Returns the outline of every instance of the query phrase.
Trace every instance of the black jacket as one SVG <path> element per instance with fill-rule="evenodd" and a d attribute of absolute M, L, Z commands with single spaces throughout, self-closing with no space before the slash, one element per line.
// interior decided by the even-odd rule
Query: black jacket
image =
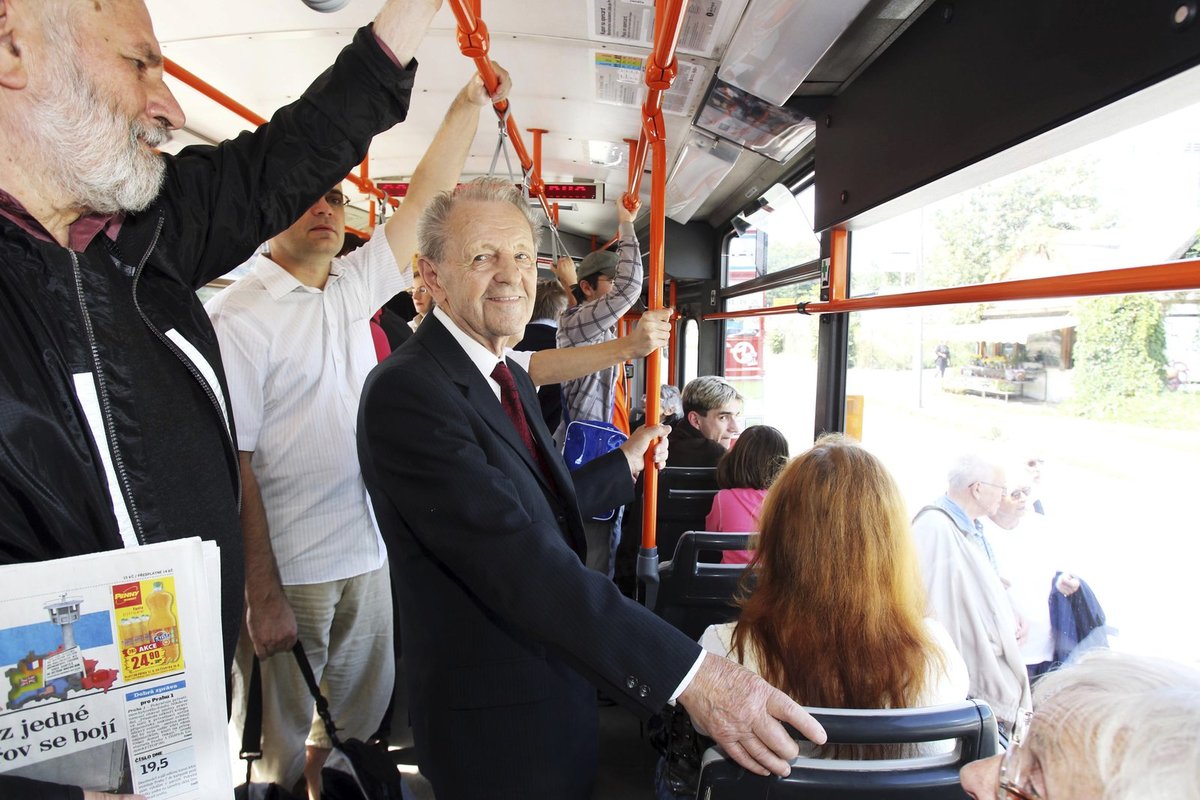
<path fill-rule="evenodd" d="M 560 383 L 538 386 L 537 394 L 544 422 L 551 433 L 556 432 L 562 420 L 562 392 Z M 531 323 L 526 325 L 524 337 L 514 349 L 521 351 L 540 351 L 556 348 L 556 328 L 542 323 Z"/>
<path fill-rule="evenodd" d="M 239 518 L 240 486 L 237 455 L 217 338 L 194 290 L 247 259 L 259 244 L 285 228 L 363 159 L 373 136 L 405 118 L 415 70 L 400 70 L 365 27 L 300 100 L 278 111 L 270 123 L 215 147 L 191 147 L 169 158 L 163 190 L 147 211 L 125 216 L 114 242 L 101 232 L 81 254 L 40 239 L 0 216 L 0 519 L 0 565 L 50 559 L 196 535 L 221 545 L 223 627 L 227 667 L 239 632 L 244 578 Z M 0 795 L 9 800 L 80 797 L 78 790 L 43 785 L 41 790 L 0 779 Z"/>
<path fill-rule="evenodd" d="M 668 439 L 669 445 L 667 466 L 678 467 L 715 467 L 727 450 L 722 445 L 707 438 L 684 417 L 674 422 Z"/>

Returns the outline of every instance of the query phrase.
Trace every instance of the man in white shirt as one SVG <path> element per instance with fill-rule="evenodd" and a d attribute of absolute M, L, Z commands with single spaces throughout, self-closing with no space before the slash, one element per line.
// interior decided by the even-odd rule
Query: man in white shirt
<path fill-rule="evenodd" d="M 415 173 L 405 202 L 362 248 L 336 259 L 344 239 L 346 197 L 334 187 L 289 228 L 270 240 L 268 254 L 258 257 L 252 273 L 212 299 L 207 307 L 220 341 L 236 421 L 244 494 L 241 516 L 246 553 L 246 625 L 235 658 L 234 726 L 240 732 L 252 654 L 263 660 L 263 758 L 255 763 L 255 779 L 292 787 L 304 774 L 311 799 L 319 795 L 319 772 L 332 748 L 293 658 L 268 658 L 289 649 L 299 637 L 318 680 L 325 685 L 333 717 L 346 737 L 365 739 L 375 731 L 390 700 L 394 681 L 391 595 L 387 558 L 359 472 L 355 440 L 355 421 L 362 384 L 377 361 L 369 326 L 370 316 L 393 296 L 413 285 L 409 262 L 415 249 L 416 219 L 433 194 L 456 183 L 478 125 L 479 110 L 507 93 L 509 82 L 504 78 L 495 98 L 490 98 L 477 75 L 459 92 Z"/>

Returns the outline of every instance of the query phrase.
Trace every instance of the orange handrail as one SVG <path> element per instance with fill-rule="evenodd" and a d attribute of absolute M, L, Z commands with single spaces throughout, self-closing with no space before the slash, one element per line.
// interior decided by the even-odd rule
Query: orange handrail
<path fill-rule="evenodd" d="M 170 59 L 164 57 L 163 64 L 165 72 L 193 89 L 246 120 L 256 127 L 265 124 L 268 120 L 232 98 Z M 352 173 L 345 177 L 363 193 L 391 202 L 394 207 L 399 203 L 391 198 L 366 177 L 365 170 L 366 159 L 360 167 L 363 172 L 361 177 Z M 373 224 L 374 209 L 372 205 L 371 215 Z"/>
<path fill-rule="evenodd" d="M 643 106 L 643 127 L 630 166 L 631 180 L 629 190 L 624 199 L 627 208 L 633 208 L 640 193 L 640 187 L 650 143 L 665 137 L 665 124 L 662 114 L 663 95 L 671 86 L 677 74 L 677 62 L 675 53 L 682 26 L 683 16 L 687 6 L 687 0 L 655 0 L 655 27 L 654 48 L 645 66 L 645 81 L 648 88 L 647 96 Z"/>
<path fill-rule="evenodd" d="M 164 71 L 200 93 L 257 126 L 264 124 L 267 120 L 231 98 L 189 71 L 183 68 L 168 58 L 164 58 L 163 63 Z"/>
<path fill-rule="evenodd" d="M 662 95 L 670 87 L 677 73 L 675 53 L 688 0 L 656 0 L 654 50 L 644 69 L 648 95 L 643 106 L 643 125 L 634 159 L 630 166 L 631 183 L 622 203 L 631 210 L 637 207 L 647 148 L 651 154 L 650 252 L 648 282 L 648 310 L 663 308 L 666 168 L 665 124 L 662 114 Z M 643 485 L 642 551 L 656 551 L 657 479 L 652 447 L 646 454 Z M 646 421 L 653 423 L 660 421 L 661 352 L 656 349 L 646 359 Z"/>
<path fill-rule="evenodd" d="M 1200 258 L 1159 264 L 1075 274 L 857 298 L 784 306 L 707 314 L 704 320 L 716 320 L 800 313 L 818 314 L 1003 301 L 1188 290 L 1200 288 Z"/>
<path fill-rule="evenodd" d="M 652 189 L 650 215 L 650 264 L 647 308 L 651 310 L 663 308 L 662 276 L 663 272 L 665 225 L 666 141 L 660 138 L 652 142 Z M 657 473 L 653 460 L 653 447 L 647 451 L 644 473 L 643 490 L 642 549 L 647 550 L 656 547 L 657 494 Z M 655 348 L 646 359 L 646 419 L 648 424 L 657 424 L 661 417 L 661 351 Z"/>
<path fill-rule="evenodd" d="M 500 81 L 489 56 L 490 40 L 487 26 L 480 17 L 480 0 L 450 0 L 449 4 L 456 18 L 458 26 L 457 35 L 460 51 L 473 60 L 486 88 L 491 92 L 495 91 Z M 497 114 L 504 122 L 514 150 L 527 176 L 530 193 L 539 200 L 548 219 L 552 219 L 552 214 L 538 166 L 534 164 L 525 147 L 518 124 L 510 111 L 510 104 L 506 99 L 493 104 Z"/>

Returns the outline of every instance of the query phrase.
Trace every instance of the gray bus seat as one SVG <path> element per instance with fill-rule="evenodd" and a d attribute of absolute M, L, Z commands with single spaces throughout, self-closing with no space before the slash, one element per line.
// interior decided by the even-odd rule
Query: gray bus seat
<path fill-rule="evenodd" d="M 701 800 L 829 800 L 901 798 L 960 800 L 966 797 L 959 783 L 959 769 L 966 764 L 999 752 L 996 720 L 989 706 L 981 701 L 969 700 L 962 703 L 925 708 L 885 710 L 808 709 L 826 729 L 830 742 L 850 744 L 916 743 L 956 739 L 955 750 L 944 754 L 882 760 L 794 759 L 788 778 L 762 777 L 748 772 L 726 757 L 719 747 L 710 748 L 703 756 L 698 795 Z"/>

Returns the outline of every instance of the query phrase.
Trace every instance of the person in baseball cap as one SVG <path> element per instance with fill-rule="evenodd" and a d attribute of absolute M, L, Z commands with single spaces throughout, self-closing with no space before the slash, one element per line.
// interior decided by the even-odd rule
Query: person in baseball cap
<path fill-rule="evenodd" d="M 610 291 L 613 285 L 613 281 L 617 274 L 618 264 L 618 257 L 616 252 L 604 250 L 591 252 L 582 259 L 577 271 L 578 285 L 585 301 L 596 299 L 602 297 Z"/>

